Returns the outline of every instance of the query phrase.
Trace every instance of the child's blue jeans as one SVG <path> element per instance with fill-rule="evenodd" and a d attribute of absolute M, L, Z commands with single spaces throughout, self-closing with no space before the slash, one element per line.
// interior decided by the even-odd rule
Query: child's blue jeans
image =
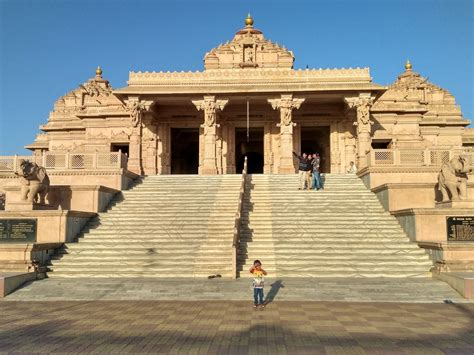
<path fill-rule="evenodd" d="M 254 300 L 256 305 L 265 303 L 263 301 L 264 294 L 263 293 L 263 288 L 254 288 Z"/>

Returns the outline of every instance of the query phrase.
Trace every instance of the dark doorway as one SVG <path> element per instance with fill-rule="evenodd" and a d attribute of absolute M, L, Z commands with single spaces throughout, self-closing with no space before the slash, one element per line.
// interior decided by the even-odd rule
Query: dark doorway
<path fill-rule="evenodd" d="M 235 128 L 235 149 L 236 173 L 241 173 L 244 165 L 245 155 L 248 159 L 248 164 L 247 168 L 249 174 L 259 174 L 263 173 L 264 167 L 264 144 L 263 140 L 264 132 L 263 128 L 250 128 L 248 142 L 247 139 L 247 128 Z"/>
<path fill-rule="evenodd" d="M 171 174 L 198 174 L 199 162 L 199 128 L 171 128 Z"/>
<path fill-rule="evenodd" d="M 113 143 L 111 146 L 111 151 L 113 152 L 117 152 L 121 151 L 122 153 L 128 157 L 129 155 L 129 144 L 127 143 Z"/>
<path fill-rule="evenodd" d="M 371 144 L 371 147 L 374 149 L 389 149 L 391 145 L 391 140 L 373 140 Z"/>
<path fill-rule="evenodd" d="M 305 153 L 309 154 L 318 153 L 320 154 L 321 162 L 321 172 L 326 173 L 330 173 L 330 141 L 329 137 L 330 131 L 329 126 L 319 126 L 317 127 L 301 127 L 301 153 Z"/>

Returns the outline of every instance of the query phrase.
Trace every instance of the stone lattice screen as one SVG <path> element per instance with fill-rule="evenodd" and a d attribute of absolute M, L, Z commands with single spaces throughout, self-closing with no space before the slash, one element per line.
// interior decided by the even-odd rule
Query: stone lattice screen
<path fill-rule="evenodd" d="M 469 149 L 446 150 L 436 149 L 438 150 L 424 149 L 374 149 L 369 152 L 368 155 L 369 166 L 422 166 L 441 167 L 442 164 L 448 162 L 454 157 L 460 154 L 464 154 L 467 158 L 469 165 L 474 167 L 474 150 L 467 148 Z"/>
<path fill-rule="evenodd" d="M 71 169 L 98 170 L 127 168 L 127 157 L 123 154 L 119 152 L 107 152 L 105 153 L 46 153 L 41 156 L 0 156 L 0 172 L 8 172 L 17 171 L 20 163 L 20 160 L 23 159 L 35 162 L 39 165 L 44 167 L 49 170 L 69 170 Z"/>

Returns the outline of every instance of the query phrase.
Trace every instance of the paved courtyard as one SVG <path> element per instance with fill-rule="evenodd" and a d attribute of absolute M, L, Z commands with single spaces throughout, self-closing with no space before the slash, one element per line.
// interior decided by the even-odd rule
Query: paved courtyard
<path fill-rule="evenodd" d="M 271 303 L 262 311 L 253 309 L 250 302 L 238 301 L 73 301 L 39 302 L 12 301 L 0 303 L 0 352 L 31 353 L 63 353 L 67 352 L 110 353 L 132 353 L 255 354 L 423 354 L 474 354 L 474 304 L 433 304 L 324 302 L 302 302 L 280 301 Z"/>

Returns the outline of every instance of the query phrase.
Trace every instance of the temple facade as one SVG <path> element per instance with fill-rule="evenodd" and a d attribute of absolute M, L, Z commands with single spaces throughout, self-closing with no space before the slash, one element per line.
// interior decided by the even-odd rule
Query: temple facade
<path fill-rule="evenodd" d="M 245 27 L 237 32 L 232 40 L 209 51 L 204 57 L 204 70 L 195 72 L 130 72 L 127 87 L 113 89 L 98 67 L 94 77 L 57 100 L 46 124 L 39 127 L 43 132 L 27 147 L 36 155 L 73 152 L 122 152 L 128 156 L 128 170 L 138 174 L 232 174 L 241 172 L 245 155 L 247 156 L 249 173 L 294 173 L 298 166 L 292 152 L 321 153 L 322 171 L 329 173 L 344 173 L 352 160 L 360 170 L 367 165 L 368 154 L 374 149 L 450 149 L 474 145 L 474 135 L 454 98 L 448 91 L 433 84 L 412 69 L 412 65 L 407 61 L 405 69 L 389 87 L 373 83 L 369 68 L 343 69 L 293 69 L 295 55 L 289 50 L 265 38 L 262 32 L 254 27 L 251 16 L 245 20 Z"/>

